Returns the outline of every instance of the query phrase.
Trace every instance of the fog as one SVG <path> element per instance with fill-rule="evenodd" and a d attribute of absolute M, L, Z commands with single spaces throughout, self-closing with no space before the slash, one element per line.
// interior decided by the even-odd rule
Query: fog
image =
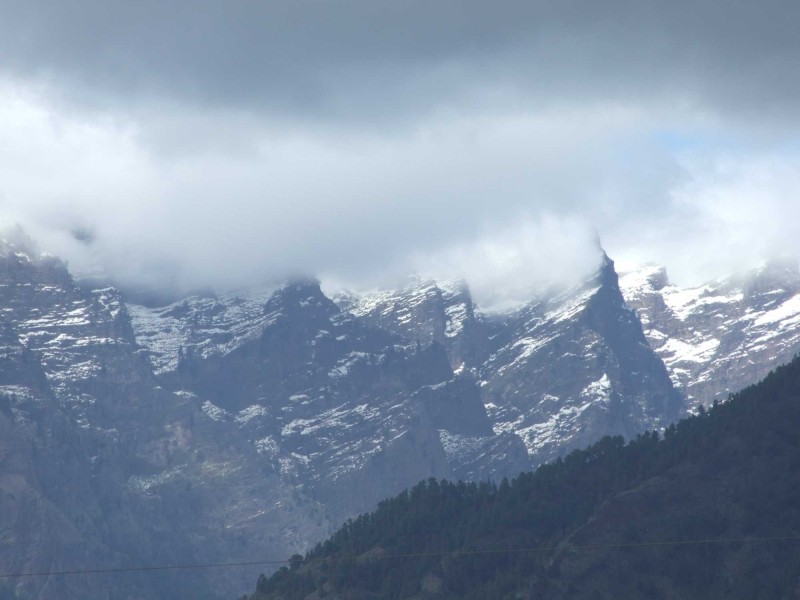
<path fill-rule="evenodd" d="M 690 284 L 748 266 L 775 255 L 800 255 L 800 156 L 798 107 L 800 44 L 795 3 L 759 5 L 740 3 L 582 3 L 427 4 L 226 3 L 224 11 L 216 3 L 102 3 L 86 1 L 75 3 L 2 3 L 0 87 L 0 221 L 21 224 L 44 250 L 68 259 L 72 271 L 106 276 L 124 285 L 179 292 L 201 287 L 233 288 L 307 275 L 354 288 L 390 285 L 409 273 L 469 280 L 481 305 L 498 306 L 546 286 L 579 280 L 598 265 L 597 238 L 623 271 L 647 260 L 666 264 L 674 281 Z"/>

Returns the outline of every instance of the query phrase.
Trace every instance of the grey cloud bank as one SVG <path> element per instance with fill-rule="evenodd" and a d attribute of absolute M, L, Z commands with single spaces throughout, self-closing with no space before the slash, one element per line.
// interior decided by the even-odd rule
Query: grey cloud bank
<path fill-rule="evenodd" d="M 176 101 L 187 105 L 232 107 L 289 118 L 395 120 L 399 115 L 470 102 L 493 104 L 508 96 L 524 103 L 582 103 L 595 100 L 681 102 L 718 111 L 740 111 L 758 120 L 798 113 L 796 99 L 800 86 L 795 66 L 800 47 L 797 32 L 800 10 L 795 2 L 772 0 L 758 3 L 714 0 L 662 2 L 613 0 L 609 2 L 435 1 L 368 2 L 288 1 L 253 2 L 177 1 L 107 2 L 80 0 L 75 1 L 3 2 L 0 45 L 7 69 L 21 77 L 36 77 L 53 83 L 66 97 L 75 96 L 89 102 Z"/>
<path fill-rule="evenodd" d="M 800 39 L 796 34 L 800 9 L 794 2 L 457 2 L 77 2 L 0 3 L 0 218 L 20 222 L 48 249 L 68 257 L 77 268 L 109 271 L 129 283 L 159 287 L 235 286 L 302 273 L 360 285 L 378 285 L 411 271 L 469 278 L 486 303 L 498 302 L 554 280 L 592 268 L 595 230 L 622 267 L 644 259 L 665 262 L 679 280 L 698 280 L 780 253 L 800 254 L 798 106 Z"/>

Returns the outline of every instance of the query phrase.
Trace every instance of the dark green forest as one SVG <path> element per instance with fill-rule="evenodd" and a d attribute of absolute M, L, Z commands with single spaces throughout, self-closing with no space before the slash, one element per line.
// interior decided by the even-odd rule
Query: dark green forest
<path fill-rule="evenodd" d="M 349 521 L 332 537 L 268 578 L 261 577 L 250 600 L 287 599 L 367 599 L 668 598 L 726 598 L 759 599 L 800 598 L 800 358 L 726 401 L 666 429 L 662 434 L 646 433 L 627 443 L 621 437 L 610 437 L 508 482 L 474 484 L 429 480 L 380 504 L 376 511 Z"/>

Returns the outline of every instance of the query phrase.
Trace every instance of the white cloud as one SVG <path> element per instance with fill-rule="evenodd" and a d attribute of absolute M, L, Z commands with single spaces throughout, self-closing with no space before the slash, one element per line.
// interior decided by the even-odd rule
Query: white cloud
<path fill-rule="evenodd" d="M 526 218 L 511 226 L 487 232 L 468 242 L 454 245 L 432 255 L 413 254 L 410 261 L 415 272 L 441 280 L 456 278 L 463 279 L 469 283 L 473 297 L 484 311 L 498 311 L 524 304 L 544 289 L 570 287 L 580 283 L 599 267 L 601 256 L 594 227 L 578 218 L 543 215 L 537 219 Z"/>
<path fill-rule="evenodd" d="M 800 186 L 800 154 L 793 151 L 776 152 L 768 149 L 745 152 L 690 152 L 681 157 L 687 175 L 683 182 L 670 190 L 670 210 L 660 219 L 645 220 L 637 219 L 617 227 L 606 238 L 611 252 L 616 252 L 623 269 L 644 261 L 654 261 L 668 266 L 671 279 L 682 284 L 695 284 L 709 279 L 750 269 L 769 259 L 784 256 L 800 257 L 800 202 L 797 197 Z"/>
<path fill-rule="evenodd" d="M 383 283 L 411 271 L 469 279 L 481 303 L 489 305 L 520 297 L 542 283 L 584 271 L 595 263 L 595 228 L 611 254 L 625 265 L 640 260 L 664 261 L 678 279 L 706 277 L 777 251 L 797 252 L 797 154 L 746 149 L 725 160 L 726 150 L 705 145 L 693 155 L 664 143 L 658 133 L 673 128 L 697 132 L 722 127 L 701 114 L 661 107 L 596 103 L 545 110 L 483 108 L 443 113 L 418 121 L 407 131 L 330 130 L 266 120 L 234 111 L 182 112 L 179 106 L 165 105 L 150 112 L 70 112 L 27 87 L 0 85 L 0 219 L 21 222 L 45 249 L 68 258 L 78 269 L 101 268 L 124 282 L 162 287 L 234 286 L 306 273 L 359 284 Z M 73 232 L 92 233 L 92 245 L 74 240 Z"/>
<path fill-rule="evenodd" d="M 234 285 L 255 279 L 324 272 L 347 277 L 370 277 L 392 268 L 408 269 L 412 253 L 446 253 L 452 244 L 461 247 L 488 228 L 502 228 L 522 217 L 548 212 L 568 214 L 581 205 L 586 185 L 607 178 L 593 155 L 607 136 L 619 136 L 620 127 L 632 127 L 638 115 L 608 110 L 600 121 L 596 111 L 541 116 L 511 115 L 454 116 L 399 136 L 340 135 L 334 138 L 305 131 L 283 131 L 266 126 L 248 135 L 252 143 L 233 150 L 213 144 L 193 152 L 163 155 L 151 151 L 142 124 L 132 119 L 90 120 L 59 112 L 36 98 L 8 88 L 0 97 L 0 143 L 7 150 L 0 168 L 1 213 L 7 221 L 18 220 L 51 251 L 67 256 L 77 268 L 98 265 L 117 276 L 136 282 L 189 286 L 208 284 Z M 215 136 L 225 126 L 212 120 L 200 123 L 191 134 L 202 139 L 204 126 Z M 94 244 L 88 248 L 70 237 L 75 230 L 93 232 Z M 580 178 L 564 177 L 573 171 L 580 171 Z"/>

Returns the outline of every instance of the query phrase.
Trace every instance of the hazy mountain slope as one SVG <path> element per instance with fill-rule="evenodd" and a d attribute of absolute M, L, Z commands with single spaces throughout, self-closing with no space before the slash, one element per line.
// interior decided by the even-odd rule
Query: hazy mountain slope
<path fill-rule="evenodd" d="M 535 465 L 613 432 L 631 436 L 649 427 L 659 427 L 672 421 L 680 412 L 680 397 L 673 389 L 662 363 L 648 347 L 636 314 L 626 306 L 619 289 L 612 261 L 605 257 L 597 273 L 575 289 L 545 295 L 516 310 L 503 314 L 482 314 L 472 302 L 465 282 L 445 285 L 430 281 L 415 281 L 407 289 L 362 295 L 347 294 L 336 298 L 339 305 L 353 315 L 397 333 L 407 345 L 435 340 L 447 348 L 453 367 L 480 379 L 482 397 L 495 432 L 520 435 Z"/>
<path fill-rule="evenodd" d="M 663 426 L 677 416 L 680 402 L 660 361 L 648 347 L 635 314 L 623 303 L 612 262 L 606 258 L 599 271 L 580 288 L 538 300 L 510 314 L 487 316 L 477 311 L 465 283 L 443 284 L 415 279 L 406 289 L 365 294 L 344 293 L 328 300 L 315 281 L 296 282 L 267 295 L 190 298 L 163 308 L 130 307 L 138 340 L 146 347 L 162 384 L 197 400 L 209 418 L 239 426 L 240 437 L 255 447 L 265 465 L 324 504 L 334 522 L 370 508 L 380 499 L 431 475 L 483 480 L 511 475 L 610 433 L 633 435 L 649 427 Z"/>
<path fill-rule="evenodd" d="M 198 561 L 212 562 L 257 554 L 284 556 L 288 548 L 304 549 L 329 529 L 319 507 L 278 475 L 264 472 L 256 450 L 205 417 L 200 405 L 189 397 L 170 394 L 160 387 L 138 347 L 124 307 L 114 290 L 85 291 L 75 284 L 61 261 L 6 245 L 0 255 L 0 293 L 3 353 L 0 359 L 0 426 L 3 432 L 0 448 L 1 523 L 0 564 L 3 572 L 64 570 Z M 193 593 L 176 573 L 158 576 L 74 577 L 59 581 L 39 577 L 12 582 L 21 598 L 53 598 L 55 585 L 67 597 L 157 598 L 182 592 Z M 216 576 L 195 588 L 209 594 L 237 588 L 235 581 Z"/>
<path fill-rule="evenodd" d="M 190 300 L 164 310 L 148 311 L 139 306 L 134 324 L 146 322 L 153 332 L 158 319 L 165 319 L 164 327 L 188 332 L 186 345 L 172 346 L 179 355 L 171 370 L 163 371 L 161 380 L 198 399 L 209 417 L 238 426 L 241 438 L 253 444 L 265 465 L 292 483 L 304 488 L 325 504 L 332 518 L 341 520 L 373 505 L 380 499 L 432 474 L 452 476 L 462 474 L 483 478 L 517 472 L 528 465 L 526 451 L 516 436 L 495 436 L 487 417 L 475 381 L 466 376 L 455 377 L 446 350 L 434 341 L 425 345 L 410 344 L 389 330 L 384 330 L 341 310 L 323 294 L 315 281 L 287 285 L 270 296 L 246 328 L 248 334 L 228 341 L 228 346 L 211 348 L 204 316 L 210 303 L 216 301 L 215 315 L 225 314 L 238 300 Z M 144 336 L 140 339 L 153 345 L 153 353 L 164 345 Z M 180 327 L 174 327 L 175 314 L 180 316 Z"/>
<path fill-rule="evenodd" d="M 428 482 L 384 503 L 375 512 L 351 522 L 307 556 L 307 564 L 282 570 L 268 580 L 261 580 L 251 600 L 409 598 L 422 599 L 469 598 L 793 598 L 800 583 L 800 544 L 790 536 L 800 537 L 800 439 L 795 428 L 800 416 L 800 362 L 799 358 L 728 402 L 667 429 L 663 440 L 648 434 L 625 446 L 621 438 L 610 438 L 500 487 Z M 710 543 L 716 540 L 754 539 L 771 541 Z M 514 548 L 541 548 L 531 552 L 503 552 Z M 381 556 L 416 554 L 402 559 Z"/>
<path fill-rule="evenodd" d="M 623 302 L 611 260 L 575 290 L 546 295 L 509 314 L 484 315 L 473 303 L 467 285 L 414 281 L 404 290 L 327 298 L 315 280 L 297 281 L 273 289 L 189 297 L 163 307 L 126 304 L 114 288 L 77 285 L 62 262 L 21 245 L 5 244 L 0 255 L 0 314 L 5 355 L 0 362 L 9 490 L 26 490 L 6 506 L 7 546 L 0 559 L 7 570 L 138 564 L 250 560 L 254 555 L 273 558 L 304 551 L 349 517 L 373 508 L 378 501 L 430 476 L 477 481 L 500 480 L 610 433 L 629 435 L 670 422 L 681 404 L 659 360 L 646 343 L 637 317 Z M 74 579 L 76 595 L 155 598 L 177 593 L 182 577 L 166 574 L 157 578 Z M 224 596 L 241 584 L 242 573 L 227 572 L 190 581 L 211 596 Z M 46 598 L 49 591 L 39 579 L 16 582 L 24 598 Z M 41 504 L 44 517 L 26 517 L 25 508 Z"/>

